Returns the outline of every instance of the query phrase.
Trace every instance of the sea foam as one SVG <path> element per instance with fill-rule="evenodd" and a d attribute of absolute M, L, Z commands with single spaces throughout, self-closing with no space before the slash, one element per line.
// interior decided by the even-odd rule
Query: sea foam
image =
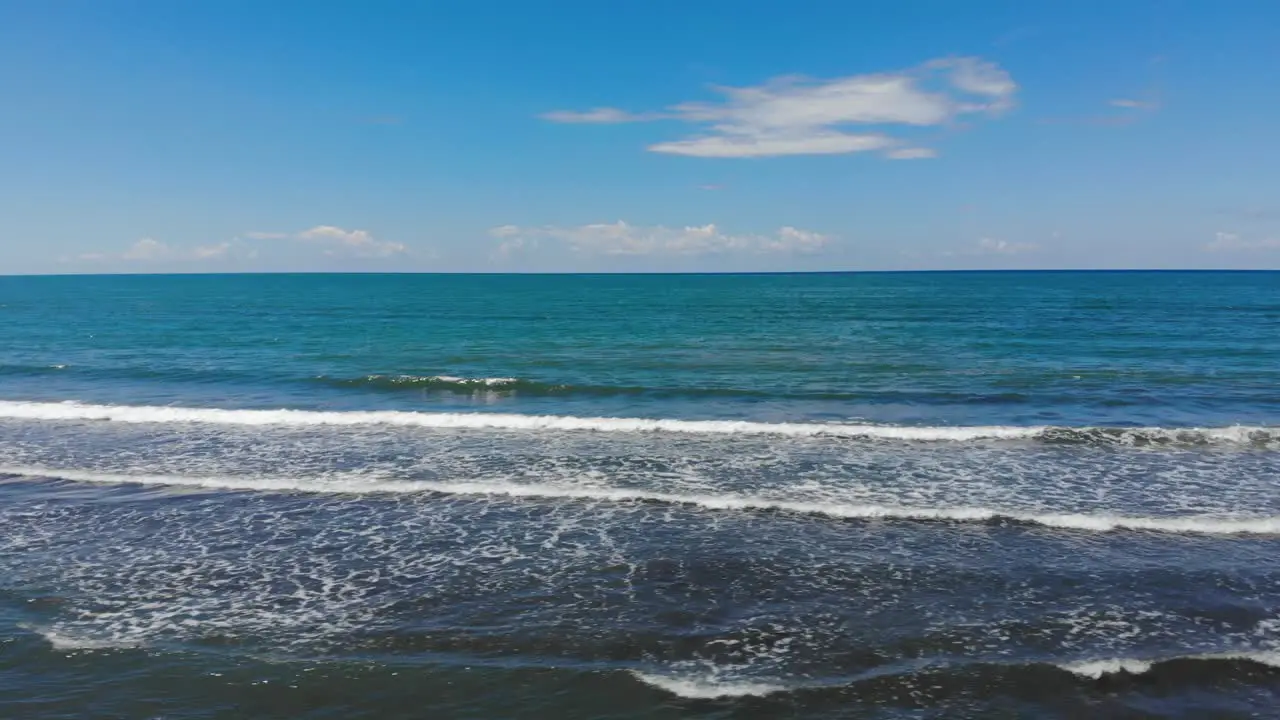
<path fill-rule="evenodd" d="M 810 423 L 769 423 L 749 421 L 660 419 L 507 414 L 495 413 L 436 413 L 401 411 L 334 411 L 197 408 L 158 406 L 97 405 L 70 402 L 56 403 L 13 401 L 0 401 L 0 418 L 48 421 L 109 421 L 125 423 L 195 423 L 261 426 L 345 426 L 378 425 L 432 428 L 624 432 L 669 432 L 674 433 L 862 437 L 908 440 L 958 440 L 1033 437 L 1044 428 L 1004 426 L 924 427 Z"/>
<path fill-rule="evenodd" d="M 1140 675 L 1148 672 L 1155 666 L 1162 663 L 1177 661 L 1245 661 L 1280 669 L 1280 651 L 1250 650 L 1237 652 L 1194 654 L 1144 660 L 1140 659 L 1124 658 L 1101 659 L 1057 665 L 1062 669 L 1084 678 L 1099 679 L 1107 675 L 1120 674 Z"/>
<path fill-rule="evenodd" d="M 643 683 L 686 699 L 711 699 L 750 696 L 763 696 L 787 690 L 786 686 L 766 682 L 723 680 L 713 676 L 685 677 L 668 676 L 632 671 L 632 676 Z"/>
<path fill-rule="evenodd" d="M 0 474 L 28 478 L 45 478 L 92 483 L 150 485 L 250 491 L 343 494 L 382 494 L 431 493 L 462 496 L 625 503 L 643 502 L 696 507 L 716 511 L 780 511 L 842 519 L 961 522 L 1011 521 L 1059 529 L 1093 532 L 1129 530 L 1171 533 L 1222 535 L 1280 535 L 1280 516 L 1252 517 L 1222 516 L 1130 516 L 1106 514 L 1048 513 L 984 507 L 917 507 L 850 503 L 730 494 L 685 494 L 648 491 L 634 488 L 566 486 L 498 481 L 458 481 L 450 482 L 403 480 L 376 474 L 336 474 L 305 478 L 282 478 L 226 476 L 139 475 L 80 470 L 25 467 L 0 467 Z"/>
<path fill-rule="evenodd" d="M 360 426 L 375 425 L 448 429 L 496 429 L 530 431 L 588 431 L 612 433 L 666 432 L 688 434 L 818 436 L 913 441 L 950 441 L 1043 439 L 1048 441 L 1141 443 L 1146 442 L 1247 443 L 1275 440 L 1276 429 L 1265 427 L 1179 428 L 1070 428 L 1039 426 L 904 426 L 828 423 L 770 423 L 757 421 L 664 419 L 510 414 L 504 413 L 439 413 L 404 411 L 329 411 L 278 409 L 237 409 L 83 404 L 75 402 L 0 401 L 0 418 L 39 421 L 107 421 L 125 423 L 194 423 L 249 426 Z"/>

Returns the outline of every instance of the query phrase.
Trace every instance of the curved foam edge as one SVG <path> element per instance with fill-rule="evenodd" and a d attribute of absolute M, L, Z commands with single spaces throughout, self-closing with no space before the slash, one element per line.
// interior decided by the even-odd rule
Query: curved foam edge
<path fill-rule="evenodd" d="M 53 650 L 71 652 L 77 651 L 129 649 L 140 647 L 142 643 L 136 640 L 114 639 L 104 639 L 70 635 L 50 628 L 27 624 L 18 626 L 40 636 Z"/>
<path fill-rule="evenodd" d="M 521 382 L 518 378 L 510 377 L 465 377 L 445 375 L 423 376 L 403 375 L 395 376 L 371 375 L 364 379 L 368 381 L 385 381 L 393 383 L 416 384 L 429 384 L 433 383 L 442 385 L 499 387 L 517 384 Z"/>
<path fill-rule="evenodd" d="M 396 480 L 376 475 L 338 475 L 304 479 L 286 478 L 144 475 L 29 467 L 0 467 L 0 474 L 28 478 L 43 478 L 92 483 L 172 486 L 230 490 L 362 495 L 373 494 L 436 493 L 450 495 L 619 502 L 649 502 L 693 506 L 722 511 L 775 510 L 843 519 L 875 519 L 960 522 L 981 522 L 1004 519 L 1052 528 L 1096 532 L 1127 530 L 1216 535 L 1280 535 L 1280 517 L 1219 517 L 1215 516 L 1139 517 L 1105 515 L 1035 513 L 976 507 L 954 507 L 932 508 L 838 503 L 827 500 L 805 501 L 742 495 L 686 495 L 625 488 L 577 487 L 501 482 L 447 482 Z"/>
<path fill-rule="evenodd" d="M 1123 658 L 1101 659 L 1056 665 L 1061 669 L 1084 678 L 1096 680 L 1108 675 L 1120 674 L 1139 675 L 1146 673 L 1158 664 L 1175 661 L 1246 661 L 1280 669 L 1280 651 L 1254 651 L 1198 654 L 1142 660 L 1142 659 Z"/>
<path fill-rule="evenodd" d="M 659 675 L 635 671 L 629 671 L 633 677 L 645 684 L 686 699 L 712 699 L 751 696 L 763 696 L 788 690 L 786 686 L 767 682 L 722 680 L 713 676 L 691 677 L 679 677 Z"/>
<path fill-rule="evenodd" d="M 1130 444 L 1178 442 L 1225 444 L 1271 443 L 1280 438 L 1280 428 L 1261 426 L 1233 426 L 1212 428 L 1008 426 L 905 426 L 833 423 L 775 423 L 741 420 L 692 420 L 661 418 L 588 417 L 499 413 L 438 413 L 407 411 L 331 411 L 280 409 L 238 409 L 84 404 L 77 402 L 0 401 L 0 419 L 43 421 L 108 421 L 126 423 L 195 423 L 249 426 L 359 426 L 378 425 L 446 429 L 494 429 L 536 431 L 586 431 L 616 433 L 655 432 L 697 434 L 857 438 L 908 441 L 1038 440 Z"/>
<path fill-rule="evenodd" d="M 0 418 L 45 421 L 68 421 L 85 420 L 130 423 L 197 423 L 260 426 L 341 426 L 382 425 L 447 429 L 495 429 L 618 432 L 668 432 L 672 433 L 857 437 L 927 441 L 1031 438 L 1044 431 L 1043 427 L 1000 426 L 926 427 L 807 423 L 770 423 L 751 421 L 662 419 L 507 414 L 503 413 L 435 413 L 404 411 L 333 411 L 197 408 L 13 401 L 0 401 Z"/>

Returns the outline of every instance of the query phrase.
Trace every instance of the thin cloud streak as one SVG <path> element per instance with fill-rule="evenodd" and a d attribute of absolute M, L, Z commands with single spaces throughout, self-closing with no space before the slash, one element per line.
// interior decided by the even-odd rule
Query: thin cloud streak
<path fill-rule="evenodd" d="M 509 259 L 517 253 L 538 249 L 549 243 L 579 255 L 614 256 L 703 256 L 730 253 L 756 254 L 795 253 L 807 254 L 821 251 L 831 240 L 831 236 L 786 225 L 771 234 L 734 234 L 726 232 L 714 224 L 673 228 L 662 226 L 638 226 L 618 221 L 569 227 L 549 226 L 530 228 L 508 225 L 492 228 L 488 234 L 501 241 L 490 257 L 497 260 Z"/>
<path fill-rule="evenodd" d="M 715 102 L 682 102 L 658 112 L 637 113 L 610 107 L 599 107 L 584 111 L 558 110 L 541 115 L 542 119 L 556 123 L 607 124 L 671 120 L 700 128 L 698 133 L 649 145 L 650 152 L 708 158 L 754 158 L 775 156 L 844 154 L 881 151 L 891 159 L 921 159 L 935 156 L 931 149 L 917 147 L 883 129 L 867 132 L 850 132 L 849 126 L 877 126 L 930 127 L 950 124 L 963 115 L 997 117 L 1013 108 L 1018 87 L 1010 75 L 994 63 L 974 57 L 951 57 L 932 60 L 916 67 L 894 72 L 865 74 L 825 80 L 796 76 L 776 77 L 759 86 L 711 88 L 721 98 Z"/>

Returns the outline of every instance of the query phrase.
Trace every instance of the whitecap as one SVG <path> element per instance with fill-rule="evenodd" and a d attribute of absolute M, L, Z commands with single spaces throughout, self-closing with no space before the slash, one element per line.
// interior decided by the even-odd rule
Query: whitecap
<path fill-rule="evenodd" d="M 138 647 L 142 644 L 138 639 L 92 637 L 87 635 L 69 633 L 63 630 L 33 625 L 22 625 L 21 627 L 38 635 L 48 643 L 54 650 L 70 652 L 96 650 L 129 649 Z"/>
<path fill-rule="evenodd" d="M 1175 661 L 1247 661 L 1280 669 L 1280 652 L 1263 650 L 1248 650 L 1248 651 L 1178 655 L 1145 660 L 1125 658 L 1100 659 L 1057 665 L 1062 669 L 1082 677 L 1092 679 L 1099 679 L 1104 676 L 1123 673 L 1133 675 L 1140 675 L 1150 671 L 1157 664 Z"/>
<path fill-rule="evenodd" d="M 763 696 L 788 690 L 786 686 L 770 682 L 722 679 L 712 674 L 693 676 L 670 676 L 632 671 L 632 676 L 644 683 L 680 697 L 690 699 L 711 699 L 750 696 Z"/>

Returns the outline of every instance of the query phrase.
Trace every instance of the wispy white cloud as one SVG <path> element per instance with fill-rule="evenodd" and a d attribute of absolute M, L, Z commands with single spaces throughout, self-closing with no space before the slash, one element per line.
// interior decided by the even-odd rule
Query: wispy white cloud
<path fill-rule="evenodd" d="M 892 148 L 897 142 L 888 136 L 877 134 L 857 134 L 811 129 L 801 133 L 789 134 L 779 133 L 729 132 L 655 144 L 647 148 L 653 152 L 709 158 L 737 158 L 816 154 L 846 154 Z"/>
<path fill-rule="evenodd" d="M 143 261 L 163 259 L 171 256 L 176 253 L 165 243 L 149 238 L 142 238 L 132 245 L 120 256 L 126 260 L 139 260 Z"/>
<path fill-rule="evenodd" d="M 1147 101 L 1130 98 L 1117 98 L 1109 101 L 1109 104 L 1114 107 L 1129 109 L 1153 109 L 1157 107 L 1156 103 L 1151 101 Z"/>
<path fill-rule="evenodd" d="M 317 243 L 328 246 L 324 252 L 331 255 L 340 254 L 350 254 L 360 257 L 386 257 L 405 253 L 407 249 L 406 245 L 396 242 L 376 240 L 367 230 L 353 230 L 349 231 L 333 226 L 317 226 L 297 234 L 298 239 L 308 242 Z"/>
<path fill-rule="evenodd" d="M 378 240 L 367 230 L 347 230 L 339 227 L 327 225 L 318 225 L 306 230 L 292 233 L 253 231 L 243 234 L 244 238 L 254 240 L 292 240 L 320 247 L 325 255 L 364 258 L 384 258 L 407 253 L 409 248 L 403 243 Z"/>
<path fill-rule="evenodd" d="M 1007 240 L 984 237 L 978 241 L 978 254 L 1013 255 L 1039 251 L 1039 245 L 1035 243 L 1019 242 L 1012 242 Z"/>
<path fill-rule="evenodd" d="M 224 242 L 211 245 L 189 247 L 179 247 L 151 238 L 142 238 L 120 252 L 113 253 L 103 252 L 93 252 L 59 258 L 63 262 L 110 263 L 114 262 L 147 263 L 199 261 L 222 259 L 230 254 L 234 246 L 233 242 Z"/>
<path fill-rule="evenodd" d="M 491 260 L 505 261 L 524 251 L 536 249 L 538 245 L 538 239 L 534 237 L 517 236 L 504 239 L 490 254 Z"/>
<path fill-rule="evenodd" d="M 228 257 L 234 245 L 230 242 L 222 242 L 213 245 L 199 246 L 192 250 L 192 255 L 194 259 L 201 260 L 208 260 Z"/>
<path fill-rule="evenodd" d="M 577 254 L 619 256 L 699 256 L 726 253 L 810 253 L 822 250 L 832 239 L 824 234 L 792 227 L 783 227 L 771 234 L 729 234 L 713 224 L 675 228 L 660 226 L 638 226 L 619 221 L 615 223 L 606 223 L 567 227 L 551 226 L 528 228 L 508 225 L 492 228 L 490 235 L 502 241 L 492 255 L 496 259 L 507 258 L 520 251 L 536 248 L 544 241 L 554 242 Z"/>
<path fill-rule="evenodd" d="M 1018 86 L 1008 73 L 995 64 L 972 56 L 936 59 L 906 70 L 819 80 L 798 76 L 777 77 L 759 86 L 713 88 L 722 98 L 717 102 L 684 102 L 658 112 L 636 113 L 608 107 L 579 112 L 561 110 L 542 115 L 548 121 L 566 123 L 613 123 L 671 120 L 702 127 L 702 132 L 684 138 L 656 143 L 647 149 L 654 152 L 699 157 L 756 157 L 810 154 L 837 154 L 880 151 L 895 159 L 930 157 L 928 149 L 915 147 L 883 131 L 850 132 L 848 126 L 887 126 L 929 127 L 947 124 L 962 115 L 997 116 L 1013 107 Z"/>
<path fill-rule="evenodd" d="M 1158 55 L 1148 59 L 1148 70 L 1151 74 L 1150 83 L 1147 87 L 1138 93 L 1112 98 L 1108 104 L 1112 107 L 1119 108 L 1123 110 L 1135 111 L 1129 115 L 1154 112 L 1160 109 L 1163 103 L 1163 72 L 1162 67 L 1166 61 L 1163 56 Z"/>
<path fill-rule="evenodd" d="M 1043 124 L 1123 127 L 1133 125 L 1153 115 L 1162 109 L 1163 101 L 1162 82 L 1161 84 L 1158 71 L 1153 77 L 1150 85 L 1138 92 L 1110 98 L 1104 102 L 1109 110 L 1099 113 L 1092 112 L 1076 116 L 1047 117 L 1038 120 Z M 1156 57 L 1151 60 L 1150 65 L 1157 66 L 1162 63 L 1162 58 Z"/>
<path fill-rule="evenodd" d="M 536 236 L 528 233 L 516 225 L 504 225 L 489 229 L 489 235 L 501 241 L 495 249 L 489 253 L 490 260 L 504 261 L 524 251 L 536 248 L 538 244 L 538 240 Z"/>
<path fill-rule="evenodd" d="M 669 116 L 661 113 L 632 113 L 620 109 L 607 107 L 601 107 L 583 111 L 554 111 L 542 114 L 540 118 L 552 122 L 566 124 L 616 124 L 647 121 L 661 119 Z"/>
<path fill-rule="evenodd" d="M 1039 244 L 1027 242 L 1015 242 L 989 237 L 983 237 L 970 247 L 957 250 L 946 250 L 939 253 L 942 257 L 956 257 L 1007 256 L 1019 255 L 1037 252 L 1040 248 Z"/>
<path fill-rule="evenodd" d="M 194 246 L 178 246 L 151 238 L 142 238 L 119 252 L 92 252 L 59 258 L 64 263 L 144 264 L 217 262 L 228 260 L 254 260 L 271 246 L 279 247 L 282 243 L 319 250 L 322 255 L 337 258 L 388 258 L 408 253 L 408 247 L 402 243 L 377 240 L 366 230 L 347 230 L 333 226 L 320 225 L 297 233 L 248 231 L 228 241 Z"/>
<path fill-rule="evenodd" d="M 922 159 L 933 158 L 937 156 L 937 152 L 931 148 L 908 147 L 903 147 L 886 152 L 885 156 L 890 159 L 899 160 Z"/>
<path fill-rule="evenodd" d="M 1211 252 L 1246 252 L 1280 250 L 1280 238 L 1264 238 L 1248 240 L 1235 233 L 1219 231 L 1215 233 L 1214 240 L 1204 246 L 1205 250 Z"/>

